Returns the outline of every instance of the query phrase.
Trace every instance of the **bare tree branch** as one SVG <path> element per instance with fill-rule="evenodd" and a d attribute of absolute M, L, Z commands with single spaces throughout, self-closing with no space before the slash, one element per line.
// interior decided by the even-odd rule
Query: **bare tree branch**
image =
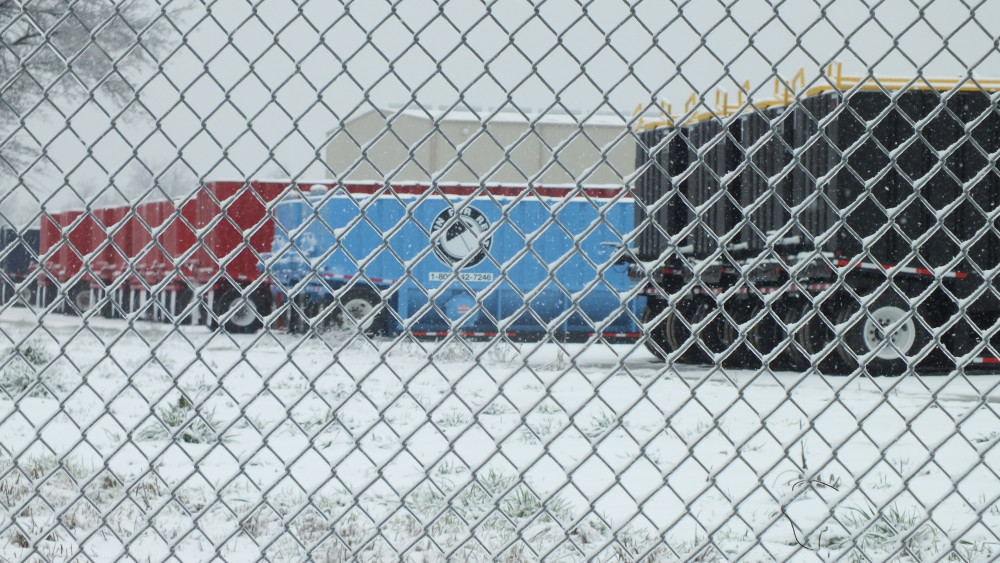
<path fill-rule="evenodd" d="M 176 9 L 168 10 L 154 0 L 124 0 L 104 1 L 82 0 L 0 0 L 0 176 L 15 175 L 43 149 L 23 127 L 27 116 L 48 111 L 57 119 L 64 116 L 53 110 L 68 102 L 100 98 L 102 102 L 120 106 L 135 98 L 143 72 L 156 64 L 156 54 L 179 37 L 172 27 L 156 24 L 179 13 Z"/>

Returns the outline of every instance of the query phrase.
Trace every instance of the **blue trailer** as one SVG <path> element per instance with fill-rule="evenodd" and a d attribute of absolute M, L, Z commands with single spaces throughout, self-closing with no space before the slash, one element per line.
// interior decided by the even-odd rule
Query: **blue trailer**
<path fill-rule="evenodd" d="M 30 274 L 37 268 L 39 251 L 40 232 L 38 228 L 32 228 L 21 230 L 7 226 L 0 227 L 0 287 L 0 304 L 6 303 L 16 296 L 20 297 L 18 304 L 27 305 L 33 302 L 34 290 L 34 283 L 28 281 Z"/>
<path fill-rule="evenodd" d="M 601 188 L 411 185 L 386 187 L 379 184 L 320 185 L 305 191 L 289 190 L 273 209 L 275 232 L 272 252 L 262 257 L 261 267 L 271 284 L 273 300 L 293 331 L 324 324 L 357 324 L 370 333 L 397 333 L 404 330 L 418 336 L 441 336 L 452 333 L 488 337 L 503 333 L 512 338 L 532 338 L 547 334 L 570 338 L 586 338 L 595 334 L 614 340 L 638 337 L 637 320 L 644 304 L 625 295 L 631 286 L 625 266 L 614 263 L 624 235 L 632 229 L 634 208 L 630 193 L 620 188 Z"/>

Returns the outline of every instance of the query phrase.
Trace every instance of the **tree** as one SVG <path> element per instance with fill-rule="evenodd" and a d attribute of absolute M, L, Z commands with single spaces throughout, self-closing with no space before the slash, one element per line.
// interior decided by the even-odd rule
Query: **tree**
<path fill-rule="evenodd" d="M 0 0 L 0 175 L 8 179 L 22 175 L 45 149 L 46 140 L 31 129 L 31 122 L 47 120 L 65 123 L 83 103 L 95 102 L 107 116 L 113 117 L 125 103 L 134 98 L 144 72 L 148 73 L 159 56 L 179 34 L 171 21 L 180 11 L 152 0 Z"/>

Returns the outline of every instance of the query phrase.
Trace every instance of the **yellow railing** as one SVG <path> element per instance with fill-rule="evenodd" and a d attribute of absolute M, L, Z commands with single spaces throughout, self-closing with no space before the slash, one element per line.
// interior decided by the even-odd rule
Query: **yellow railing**
<path fill-rule="evenodd" d="M 829 83 L 815 86 L 806 90 L 804 95 L 809 96 L 828 91 L 845 91 L 854 89 L 863 90 L 878 90 L 893 91 L 903 89 L 911 90 L 964 91 L 1000 91 L 1000 79 L 974 79 L 927 78 L 873 77 L 868 78 L 844 75 L 842 63 L 834 62 L 827 66 L 825 73 L 829 79 Z"/>
<path fill-rule="evenodd" d="M 909 90 L 966 91 L 1000 91 L 1000 79 L 977 79 L 911 78 L 889 77 L 869 78 L 843 75 L 843 63 L 835 62 L 828 65 L 823 71 L 827 79 L 825 83 L 807 87 L 804 67 L 800 68 L 788 81 L 775 76 L 773 98 L 746 103 L 744 93 L 750 93 L 750 82 L 745 82 L 737 93 L 735 104 L 729 104 L 729 93 L 719 89 L 715 91 L 715 108 L 693 113 L 698 105 L 704 105 L 697 94 L 692 93 L 685 103 L 683 116 L 673 114 L 671 104 L 662 101 L 657 104 L 659 114 L 652 118 L 640 117 L 633 126 L 637 132 L 656 128 L 682 126 L 708 119 L 725 117 L 739 113 L 762 110 L 768 107 L 791 105 L 796 99 L 817 95 L 825 92 L 854 90 L 869 91 L 879 90 L 890 91 L 905 89 Z M 640 103 L 632 114 L 637 115 L 647 113 L 648 109 Z"/>

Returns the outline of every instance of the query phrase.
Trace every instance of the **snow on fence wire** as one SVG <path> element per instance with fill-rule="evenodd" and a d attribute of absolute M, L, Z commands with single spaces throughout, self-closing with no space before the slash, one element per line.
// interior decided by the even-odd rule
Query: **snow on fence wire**
<path fill-rule="evenodd" d="M 160 2 L 0 1 L 0 153 L 5 189 L 0 205 L 0 561 L 206 560 L 611 561 L 733 560 L 981 561 L 1000 555 L 1000 425 L 998 391 L 1000 134 L 996 6 L 960 2 L 794 5 L 745 0 L 730 5 L 500 0 L 490 3 Z"/>

